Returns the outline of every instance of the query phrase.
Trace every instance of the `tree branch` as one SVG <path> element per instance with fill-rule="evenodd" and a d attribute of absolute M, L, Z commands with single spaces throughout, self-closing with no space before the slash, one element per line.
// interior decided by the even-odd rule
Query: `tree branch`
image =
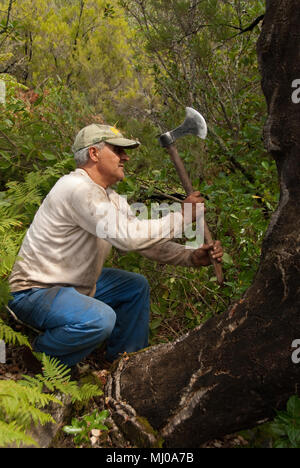
<path fill-rule="evenodd" d="M 14 1 L 15 0 L 10 0 L 7 12 L 6 23 L 4 27 L 0 32 L 0 35 L 5 33 L 7 31 L 10 17 L 12 6 L 12 5 Z"/>
<path fill-rule="evenodd" d="M 249 26 L 244 29 L 242 29 L 238 27 L 230 26 L 231 27 L 235 29 L 237 29 L 241 31 L 228 39 L 230 39 L 234 38 L 240 35 L 253 30 L 264 18 L 266 16 L 264 15 L 265 14 L 261 15 L 252 22 Z"/>
<path fill-rule="evenodd" d="M 238 35 L 239 35 L 252 30 L 264 19 L 265 15 L 263 15 L 265 14 L 261 15 L 252 22 L 247 28 L 243 29 L 242 29 Z"/>
<path fill-rule="evenodd" d="M 80 8 L 78 22 L 78 26 L 76 31 L 74 40 L 73 44 L 72 53 L 72 58 L 75 59 L 75 54 L 77 50 L 78 41 L 83 13 L 84 7 L 85 5 L 84 0 L 80 0 Z M 74 72 L 70 71 L 67 76 L 66 81 L 67 87 L 70 83 L 71 77 L 73 73 Z"/>
<path fill-rule="evenodd" d="M 16 144 L 1 130 L 0 129 L 0 134 L 16 149 L 18 148 Z"/>

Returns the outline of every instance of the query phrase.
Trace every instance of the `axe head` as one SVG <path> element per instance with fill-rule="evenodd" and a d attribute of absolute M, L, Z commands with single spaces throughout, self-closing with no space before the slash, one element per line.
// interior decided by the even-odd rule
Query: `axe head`
<path fill-rule="evenodd" d="M 184 121 L 180 126 L 173 130 L 162 134 L 159 138 L 161 146 L 167 147 L 174 143 L 177 139 L 182 137 L 188 134 L 192 134 L 197 136 L 200 138 L 205 139 L 207 134 L 207 126 L 204 118 L 199 112 L 192 108 L 186 106 L 186 117 Z"/>

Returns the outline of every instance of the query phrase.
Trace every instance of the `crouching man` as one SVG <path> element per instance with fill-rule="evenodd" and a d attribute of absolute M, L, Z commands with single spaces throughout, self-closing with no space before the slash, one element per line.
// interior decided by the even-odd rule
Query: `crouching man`
<path fill-rule="evenodd" d="M 184 219 L 182 212 L 171 213 L 157 220 L 139 220 L 131 213 L 127 202 L 110 187 L 124 178 L 124 166 L 129 160 L 126 150 L 138 147 L 140 142 L 124 138 L 116 128 L 104 125 L 92 124 L 82 129 L 76 137 L 73 147 L 77 169 L 69 174 L 60 178 L 44 200 L 26 234 L 10 277 L 10 285 L 13 299 L 8 305 L 22 321 L 42 331 L 35 341 L 34 350 L 57 358 L 63 363 L 71 367 L 87 356 L 103 341 L 107 340 L 106 359 L 112 363 L 123 352 L 132 352 L 148 347 L 149 303 L 149 284 L 142 275 L 117 269 L 102 268 L 112 246 L 123 251 L 136 251 L 150 259 L 164 263 L 195 267 L 211 264 L 208 252 L 212 248 L 214 258 L 221 262 L 223 253 L 220 242 L 194 250 L 185 247 L 171 240 L 182 230 Z M 103 206 L 113 208 L 118 218 L 118 235 L 104 237 L 98 234 L 107 230 L 107 218 L 104 214 Z M 182 211 L 188 202 L 195 208 L 197 204 L 205 202 L 196 191 L 182 202 Z M 156 236 L 150 235 L 155 230 Z M 131 233 L 139 233 L 138 237 Z"/>

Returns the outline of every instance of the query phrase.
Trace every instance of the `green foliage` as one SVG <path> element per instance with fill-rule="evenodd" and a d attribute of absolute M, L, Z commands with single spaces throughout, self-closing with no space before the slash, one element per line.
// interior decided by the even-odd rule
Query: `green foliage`
<path fill-rule="evenodd" d="M 0 446 L 2 447 L 12 443 L 19 445 L 23 444 L 25 445 L 36 444 L 28 434 L 28 430 L 32 424 L 34 425 L 55 422 L 52 416 L 47 413 L 47 406 L 54 403 L 62 406 L 60 395 L 66 395 L 70 397 L 73 402 L 79 401 L 81 402 L 86 401 L 95 396 L 102 395 L 102 391 L 95 385 L 87 384 L 80 386 L 77 383 L 70 380 L 70 369 L 63 365 L 56 359 L 44 355 L 40 356 L 43 367 L 43 374 L 39 374 L 34 377 L 24 375 L 22 380 L 17 381 L 7 380 L 0 380 Z"/>
<path fill-rule="evenodd" d="M 8 447 L 13 445 L 18 447 L 24 445 L 31 446 L 38 446 L 37 442 L 25 432 L 22 426 L 18 426 L 15 422 L 7 423 L 0 420 L 0 447 Z"/>
<path fill-rule="evenodd" d="M 245 448 L 300 448 L 300 400 L 298 395 L 292 395 L 289 399 L 286 405 L 286 410 L 276 411 L 276 415 L 273 421 L 265 423 L 250 430 L 242 431 L 241 433 L 242 437 L 248 441 L 248 446 Z"/>
<path fill-rule="evenodd" d="M 12 343 L 10 344 L 16 345 L 14 344 L 29 346 L 27 347 L 31 348 L 31 346 L 26 336 L 19 332 L 17 332 L 10 327 L 1 319 L 0 320 L 0 340 L 4 340 L 6 344 Z"/>
<path fill-rule="evenodd" d="M 26 382 L 22 381 L 1 380 L 0 383 L 1 407 L 1 420 L 13 420 L 17 421 L 26 427 L 28 427 L 30 423 L 40 424 L 44 424 L 48 422 L 53 422 L 53 418 L 49 415 L 41 411 L 40 408 L 43 408 L 51 402 L 60 403 L 58 399 L 52 395 L 47 393 L 42 393 L 37 385 L 30 385 L 30 389 Z"/>
<path fill-rule="evenodd" d="M 83 444 L 91 445 L 91 438 L 94 434 L 98 434 L 98 430 L 100 435 L 101 431 L 107 431 L 108 427 L 104 424 L 109 415 L 108 411 L 104 410 L 99 413 L 95 410 L 90 414 L 85 415 L 81 418 L 72 418 L 71 425 L 65 426 L 63 427 L 63 431 L 68 434 L 74 436 L 73 440 L 77 447 Z"/>
<path fill-rule="evenodd" d="M 24 376 L 24 380 L 29 387 L 33 388 L 37 388 L 41 391 L 45 387 L 52 392 L 59 392 L 70 396 L 73 403 L 76 401 L 82 402 L 87 401 L 93 397 L 102 395 L 102 391 L 94 385 L 87 383 L 79 387 L 75 381 L 70 381 L 70 369 L 54 358 L 50 358 L 43 354 L 40 357 L 43 367 L 43 374 L 38 374 L 33 377 L 28 376 Z"/>
<path fill-rule="evenodd" d="M 275 438 L 273 445 L 274 448 L 300 448 L 300 400 L 298 396 L 294 395 L 288 400 L 287 404 L 286 411 L 277 411 L 277 415 L 274 420 L 270 425 L 271 432 L 272 432 Z"/>
<path fill-rule="evenodd" d="M 2 68 L 11 70 L 19 81 L 30 85 L 33 83 L 43 89 L 53 79 L 57 85 L 64 84 L 74 90 L 74 96 L 79 92 L 84 92 L 89 103 L 110 107 L 110 101 L 121 109 L 144 98 L 138 87 L 138 77 L 135 70 L 133 53 L 130 44 L 132 33 L 117 0 L 81 0 L 74 2 L 50 0 L 25 0 L 21 2 L 13 2 L 11 12 L 14 22 L 2 37 L 0 49 L 2 60 Z M 3 0 L 0 3 L 0 16 L 6 22 L 7 1 Z"/>
<path fill-rule="evenodd" d="M 136 34 L 136 44 L 147 49 L 148 66 L 154 75 L 156 92 L 161 104 L 159 108 L 159 125 L 167 131 L 183 120 L 185 106 L 189 105 L 202 112 L 207 121 L 209 132 L 206 148 L 195 138 L 185 139 L 178 143 L 195 187 L 199 186 L 199 181 L 213 179 L 221 171 L 230 170 L 232 177 L 237 176 L 244 184 L 252 180 L 252 171 L 257 159 L 262 157 L 264 151 L 261 139 L 261 133 L 266 111 L 264 99 L 260 90 L 260 77 L 257 64 L 256 51 L 256 43 L 260 27 L 249 33 L 236 36 L 236 31 L 243 28 L 264 11 L 264 1 L 194 2 L 175 0 L 168 2 L 126 0 L 122 3 L 132 21 L 137 25 Z M 165 163 L 159 151 L 157 161 L 160 170 L 162 161 L 168 172 L 170 166 Z M 157 113 L 152 112 L 149 117 L 156 126 L 158 119 Z"/>
<path fill-rule="evenodd" d="M 55 85 L 49 80 L 49 88 L 37 93 L 26 89 L 7 75 L 0 75 L 6 84 L 6 104 L 1 108 L 0 131 L 0 166 L 1 170 L 0 183 L 0 190 L 5 188 L 6 182 L 10 180 L 23 181 L 25 176 L 35 177 L 45 170 L 56 165 L 64 165 L 65 171 L 74 167 L 70 158 L 70 149 L 75 134 L 78 128 L 85 125 L 87 117 L 92 114 L 93 109 L 87 105 L 83 96 L 74 96 L 64 87 Z M 35 179 L 31 181 L 30 189 L 34 190 Z M 34 199 L 37 200 L 37 194 L 33 192 Z M 49 186 L 43 188 L 49 191 Z"/>

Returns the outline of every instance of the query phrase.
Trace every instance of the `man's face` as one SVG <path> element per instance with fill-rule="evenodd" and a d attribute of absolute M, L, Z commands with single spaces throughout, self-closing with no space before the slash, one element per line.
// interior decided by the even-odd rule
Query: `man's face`
<path fill-rule="evenodd" d="M 126 162 L 130 159 L 123 148 L 121 147 L 114 146 L 110 144 L 106 144 L 102 150 L 98 150 L 98 154 L 99 156 L 97 164 L 97 168 L 99 172 L 104 179 L 108 186 L 112 185 L 117 182 L 122 180 L 125 176 L 124 171 L 124 166 Z"/>

